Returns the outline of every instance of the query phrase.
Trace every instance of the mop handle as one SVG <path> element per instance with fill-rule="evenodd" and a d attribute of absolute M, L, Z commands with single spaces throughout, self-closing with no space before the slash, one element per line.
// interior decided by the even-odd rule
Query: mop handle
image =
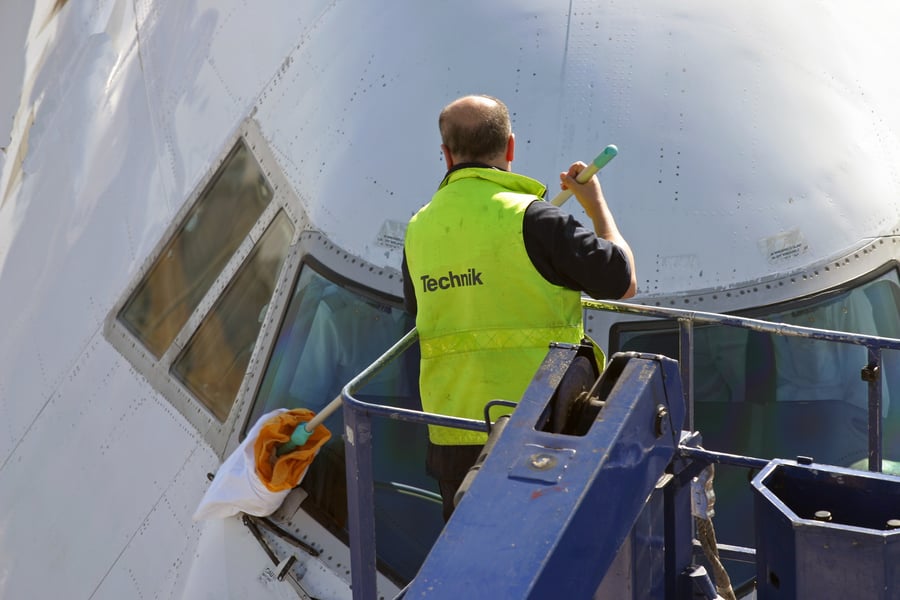
<path fill-rule="evenodd" d="M 618 152 L 616 145 L 608 145 L 575 179 L 580 183 L 585 183 L 616 156 Z M 562 206 L 573 194 L 572 190 L 568 189 L 562 191 L 551 200 L 551 203 L 556 206 Z"/>
<path fill-rule="evenodd" d="M 321 424 L 329 417 L 341 407 L 342 399 L 340 395 L 339 395 L 314 416 L 311 420 L 303 424 L 305 429 L 307 430 L 307 434 L 311 434 L 317 426 Z"/>

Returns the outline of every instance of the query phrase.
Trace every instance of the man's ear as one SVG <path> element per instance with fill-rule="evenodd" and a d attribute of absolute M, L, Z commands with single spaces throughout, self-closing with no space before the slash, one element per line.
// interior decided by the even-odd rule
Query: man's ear
<path fill-rule="evenodd" d="M 512 133 L 510 133 L 507 144 L 505 159 L 506 161 L 511 163 L 514 159 L 515 147 L 515 135 Z"/>
<path fill-rule="evenodd" d="M 445 159 L 447 170 L 450 170 L 454 165 L 453 157 L 450 151 L 449 147 L 444 144 L 441 144 L 441 149 Z"/>

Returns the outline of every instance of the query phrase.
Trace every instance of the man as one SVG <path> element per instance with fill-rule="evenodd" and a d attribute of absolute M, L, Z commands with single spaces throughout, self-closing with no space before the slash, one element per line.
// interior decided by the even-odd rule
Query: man
<path fill-rule="evenodd" d="M 500 100 L 487 96 L 465 96 L 444 107 L 439 119 L 443 153 L 448 171 L 433 199 L 410 220 L 406 235 L 403 265 L 405 305 L 415 317 L 421 345 L 420 391 L 425 411 L 482 420 L 484 404 L 493 399 L 519 400 L 547 352 L 549 342 L 579 343 L 583 337 L 581 291 L 597 298 L 628 298 L 637 291 L 633 255 L 612 218 L 596 176 L 583 185 L 574 179 L 586 166 L 579 161 L 559 176 L 562 189 L 571 189 L 593 223 L 593 232 L 550 203 L 540 201 L 547 189 L 535 180 L 510 172 L 516 146 L 507 108 Z M 428 473 L 438 480 L 447 519 L 453 510 L 452 497 L 487 438 L 484 433 L 429 426 Z"/>

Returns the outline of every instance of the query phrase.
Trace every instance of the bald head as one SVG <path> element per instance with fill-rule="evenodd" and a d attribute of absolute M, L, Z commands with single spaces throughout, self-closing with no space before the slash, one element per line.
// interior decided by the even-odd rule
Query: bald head
<path fill-rule="evenodd" d="M 482 162 L 507 168 L 512 159 L 512 137 L 510 120 L 508 110 L 504 103 L 498 99 L 483 95 L 472 95 L 460 98 L 447 105 L 440 113 L 439 124 L 445 155 L 449 154 L 448 165 L 465 162 Z"/>

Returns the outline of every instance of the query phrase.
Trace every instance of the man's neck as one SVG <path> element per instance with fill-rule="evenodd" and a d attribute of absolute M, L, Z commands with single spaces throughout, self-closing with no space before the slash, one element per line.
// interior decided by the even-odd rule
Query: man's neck
<path fill-rule="evenodd" d="M 462 162 L 454 165 L 447 172 L 445 176 L 450 174 L 458 170 L 469 168 L 485 168 L 494 169 L 502 171 L 508 170 L 498 166 L 485 163 L 481 162 Z"/>

